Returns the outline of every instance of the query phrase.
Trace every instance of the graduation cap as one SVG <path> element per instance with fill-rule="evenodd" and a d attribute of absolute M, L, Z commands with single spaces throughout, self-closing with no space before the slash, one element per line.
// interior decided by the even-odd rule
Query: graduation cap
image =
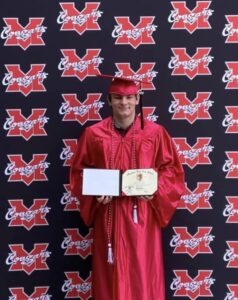
<path fill-rule="evenodd" d="M 144 82 L 140 80 L 128 78 L 126 77 L 109 75 L 105 74 L 99 74 L 96 76 L 111 79 L 111 82 L 108 91 L 109 94 L 116 94 L 124 96 L 129 95 L 140 94 L 140 98 L 139 105 L 140 109 L 141 127 L 143 130 L 144 126 L 143 111 L 142 106 L 143 108 L 142 97 L 141 84 L 143 83 L 147 83 L 149 82 Z"/>

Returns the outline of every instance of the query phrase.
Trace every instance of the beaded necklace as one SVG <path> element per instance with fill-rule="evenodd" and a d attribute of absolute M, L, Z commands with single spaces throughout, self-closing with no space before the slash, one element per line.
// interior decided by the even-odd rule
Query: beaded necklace
<path fill-rule="evenodd" d="M 108 203 L 107 212 L 107 229 L 108 249 L 108 263 L 112 264 L 113 262 L 112 240 L 112 209 L 113 209 L 112 205 L 112 201 Z M 132 169 L 136 169 L 136 148 L 135 127 L 135 121 L 134 119 L 132 126 L 132 132 L 131 147 L 132 151 L 131 162 L 131 167 Z M 114 137 L 115 131 L 115 121 L 113 118 L 112 122 L 111 135 L 111 151 L 110 156 L 109 167 L 110 169 L 114 169 L 115 149 Z M 133 203 L 132 217 L 135 224 L 138 224 L 137 204 L 137 200 L 134 196 Z"/>

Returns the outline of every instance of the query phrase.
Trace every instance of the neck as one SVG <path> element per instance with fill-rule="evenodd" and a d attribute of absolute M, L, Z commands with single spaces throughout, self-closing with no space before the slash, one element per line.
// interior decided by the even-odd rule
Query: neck
<path fill-rule="evenodd" d="M 133 117 L 125 118 L 122 119 L 114 116 L 113 117 L 113 118 L 116 124 L 117 125 L 121 128 L 123 129 L 127 129 L 134 121 L 135 119 L 135 115 L 131 116 Z"/>

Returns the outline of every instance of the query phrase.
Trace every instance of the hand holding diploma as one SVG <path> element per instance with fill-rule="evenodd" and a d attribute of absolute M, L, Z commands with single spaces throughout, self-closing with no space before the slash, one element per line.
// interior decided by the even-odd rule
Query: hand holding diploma
<path fill-rule="evenodd" d="M 107 204 L 112 201 L 113 197 L 111 196 L 97 196 L 96 198 L 98 202 L 104 204 L 104 205 Z"/>
<path fill-rule="evenodd" d="M 139 199 L 147 202 L 153 199 L 154 196 L 152 195 L 146 195 L 144 196 L 140 196 Z"/>
<path fill-rule="evenodd" d="M 111 196 L 97 196 L 96 198 L 98 202 L 104 204 L 104 205 L 107 204 L 112 201 L 113 197 Z M 146 195 L 144 196 L 140 196 L 139 199 L 147 202 L 148 201 L 152 200 L 153 196 L 154 195 L 148 196 L 150 195 Z"/>

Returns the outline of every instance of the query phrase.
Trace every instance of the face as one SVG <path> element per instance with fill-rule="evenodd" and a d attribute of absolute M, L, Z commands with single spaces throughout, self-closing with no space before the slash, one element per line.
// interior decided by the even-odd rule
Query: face
<path fill-rule="evenodd" d="M 109 101 L 109 105 L 112 107 L 113 113 L 114 118 L 121 119 L 126 119 L 130 118 L 134 119 L 136 106 L 139 102 L 139 95 L 128 95 L 124 96 L 117 94 L 111 94 L 110 97 Z"/>

